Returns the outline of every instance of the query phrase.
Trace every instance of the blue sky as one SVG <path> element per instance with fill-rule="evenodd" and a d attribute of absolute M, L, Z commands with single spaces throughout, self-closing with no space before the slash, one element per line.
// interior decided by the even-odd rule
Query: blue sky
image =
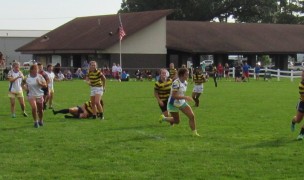
<path fill-rule="evenodd" d="M 56 28 L 77 17 L 88 16 L 101 15 L 112 14 L 116 14 L 120 8 L 122 0 L 0 0 L 1 7 L 0 16 L 0 29 L 25 30 L 51 30 Z"/>

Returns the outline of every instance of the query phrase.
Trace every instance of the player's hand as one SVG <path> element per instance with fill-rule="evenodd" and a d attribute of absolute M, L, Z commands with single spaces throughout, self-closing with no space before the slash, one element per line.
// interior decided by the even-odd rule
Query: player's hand
<path fill-rule="evenodd" d="M 162 108 L 164 105 L 163 101 L 159 101 L 159 104 Z"/>

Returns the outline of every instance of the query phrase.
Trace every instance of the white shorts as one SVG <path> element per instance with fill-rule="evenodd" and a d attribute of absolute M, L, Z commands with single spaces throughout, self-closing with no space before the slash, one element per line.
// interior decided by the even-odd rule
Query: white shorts
<path fill-rule="evenodd" d="M 103 94 L 103 87 L 91 87 L 91 92 L 90 96 L 94 96 L 97 95 L 97 94 L 102 96 Z"/>
<path fill-rule="evenodd" d="M 193 92 L 198 93 L 202 93 L 203 91 L 203 84 L 199 85 L 195 85 L 193 89 Z"/>

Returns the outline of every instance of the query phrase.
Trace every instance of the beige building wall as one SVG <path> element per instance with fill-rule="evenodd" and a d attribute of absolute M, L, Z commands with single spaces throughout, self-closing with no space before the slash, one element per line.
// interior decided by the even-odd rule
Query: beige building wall
<path fill-rule="evenodd" d="M 141 30 L 132 35 L 128 36 L 128 32 L 126 32 L 127 36 L 122 40 L 122 53 L 125 54 L 165 54 L 167 53 L 166 48 L 166 18 L 162 18 Z M 120 48 L 119 43 L 118 43 L 113 46 L 103 51 L 97 52 L 100 53 L 108 53 L 113 54 L 120 53 Z"/>

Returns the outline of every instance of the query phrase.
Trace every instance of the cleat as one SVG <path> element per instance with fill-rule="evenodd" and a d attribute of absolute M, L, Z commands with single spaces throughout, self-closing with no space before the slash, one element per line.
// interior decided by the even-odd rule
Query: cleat
<path fill-rule="evenodd" d="M 37 122 L 35 122 L 34 125 L 35 128 L 39 128 L 39 123 Z"/>
<path fill-rule="evenodd" d="M 303 140 L 304 136 L 303 134 L 299 134 L 297 138 L 297 140 Z"/>
<path fill-rule="evenodd" d="M 28 117 L 27 113 L 25 111 L 23 114 L 24 117 Z"/>
<path fill-rule="evenodd" d="M 291 123 L 291 132 L 294 132 L 295 130 L 295 123 Z"/>
<path fill-rule="evenodd" d="M 14 114 L 11 115 L 12 118 L 16 118 L 16 115 Z"/>
<path fill-rule="evenodd" d="M 96 115 L 94 115 L 93 114 L 92 119 L 96 119 Z"/>
<path fill-rule="evenodd" d="M 50 105 L 49 109 L 53 109 L 52 105 L 51 107 Z"/>
<path fill-rule="evenodd" d="M 201 137 L 197 132 L 195 129 L 193 132 L 192 130 L 192 136 L 197 137 Z"/>
<path fill-rule="evenodd" d="M 52 111 L 55 116 L 57 113 L 53 108 Z"/>
<path fill-rule="evenodd" d="M 165 117 L 162 113 L 159 118 L 159 123 L 163 123 L 161 122 L 165 121 L 165 119 L 164 121 Z"/>
<path fill-rule="evenodd" d="M 43 126 L 44 125 L 43 121 L 40 121 L 38 122 L 39 126 Z"/>

